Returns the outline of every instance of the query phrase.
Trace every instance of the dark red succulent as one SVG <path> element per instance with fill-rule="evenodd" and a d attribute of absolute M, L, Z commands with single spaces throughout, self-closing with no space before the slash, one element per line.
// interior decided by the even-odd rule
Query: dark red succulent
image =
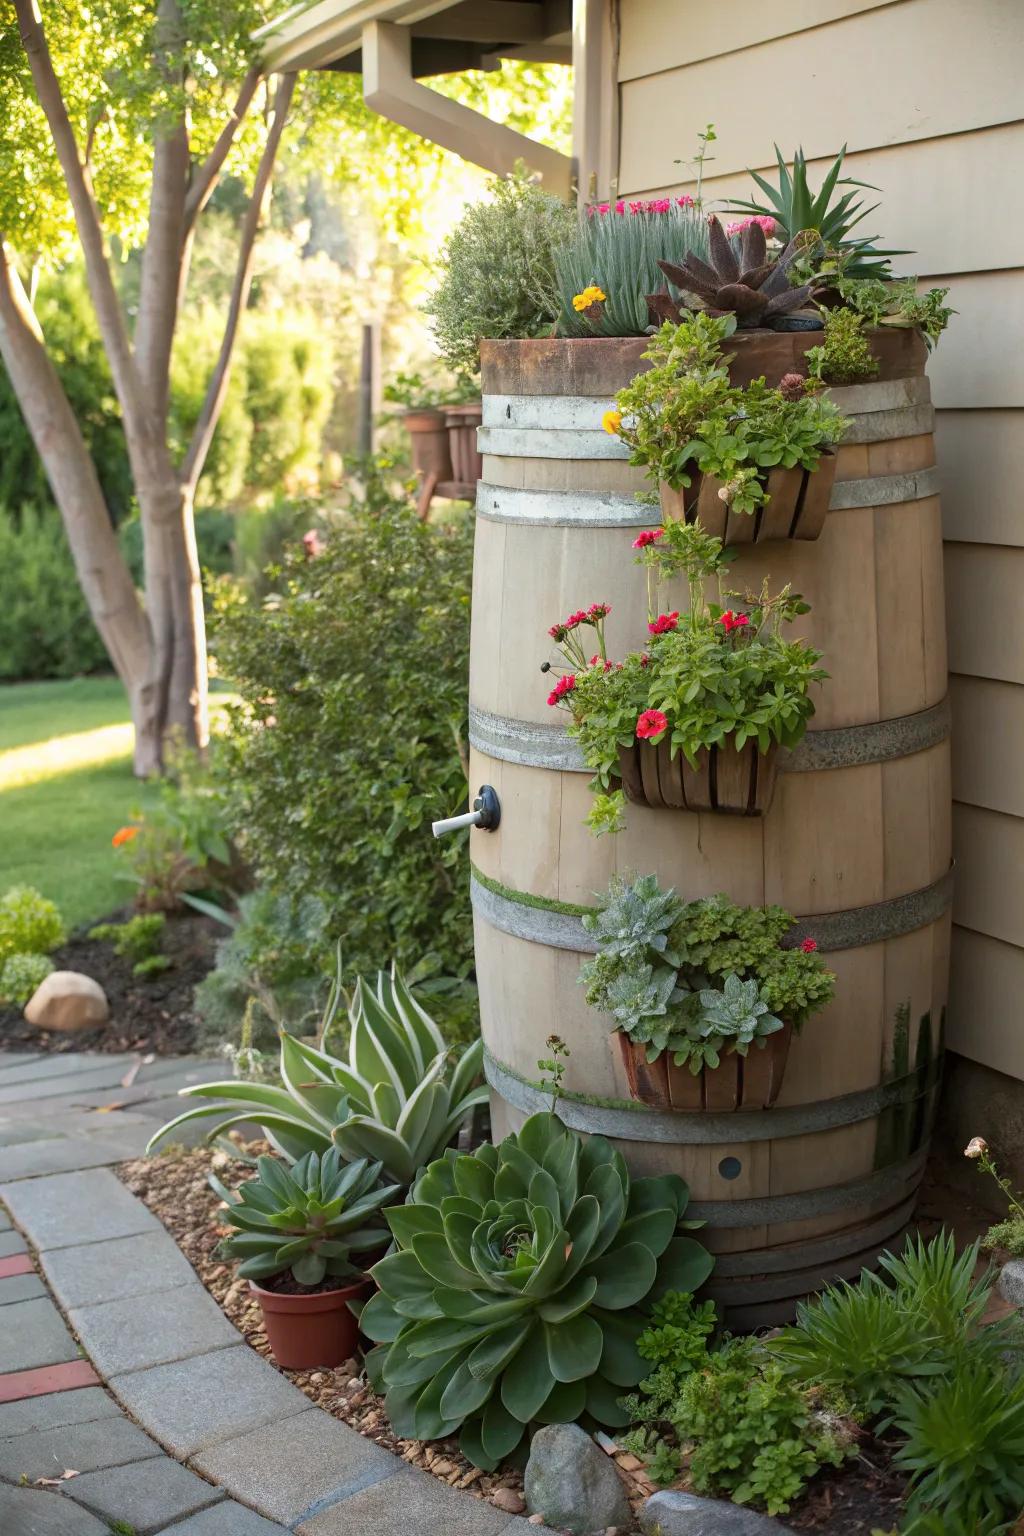
<path fill-rule="evenodd" d="M 693 295 L 712 314 L 734 313 L 740 328 L 771 326 L 775 320 L 801 307 L 809 299 L 816 286 L 814 280 L 793 288 L 787 279 L 790 266 L 807 248 L 809 235 L 800 231 L 777 257 L 769 257 L 763 228 L 752 220 L 740 233 L 738 253 L 715 215 L 709 218 L 709 264 L 689 250 L 679 265 L 661 259 L 657 263 L 673 285 L 685 295 Z M 647 302 L 654 320 L 679 320 L 683 306 L 666 292 L 648 296 Z"/>

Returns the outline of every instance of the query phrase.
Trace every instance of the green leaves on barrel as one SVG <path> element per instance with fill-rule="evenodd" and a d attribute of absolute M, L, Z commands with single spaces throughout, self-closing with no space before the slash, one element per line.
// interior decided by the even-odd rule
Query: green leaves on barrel
<path fill-rule="evenodd" d="M 224 1220 L 239 1230 L 223 1239 L 218 1250 L 223 1257 L 241 1260 L 238 1275 L 257 1280 L 289 1270 L 300 1285 L 316 1286 L 327 1276 L 356 1278 L 362 1271 L 352 1258 L 386 1248 L 390 1236 L 381 1218 L 381 1209 L 402 1192 L 399 1184 L 380 1185 L 382 1165 L 364 1159 L 345 1164 L 334 1147 L 323 1154 L 309 1153 L 290 1169 L 280 1159 L 262 1155 L 257 1161 L 257 1177 L 242 1184 L 235 1196 L 212 1174 L 209 1183 L 227 1204 Z"/>
<path fill-rule="evenodd" d="M 417 1178 L 406 1205 L 385 1213 L 399 1248 L 370 1271 L 381 1289 L 362 1311 L 361 1328 L 377 1345 L 366 1362 L 397 1434 L 420 1439 L 438 1438 L 462 1429 L 461 1448 L 474 1465 L 490 1469 L 516 1448 L 529 1423 L 574 1422 L 584 1416 L 609 1429 L 629 1423 L 617 1400 L 650 1370 L 635 1348 L 649 1305 L 669 1290 L 693 1292 L 707 1279 L 714 1262 L 697 1240 L 677 1233 L 688 1199 L 688 1188 L 677 1175 L 631 1179 L 621 1154 L 600 1136 L 584 1141 L 551 1113 L 529 1118 L 518 1134 L 464 1156 L 450 1150 Z"/>

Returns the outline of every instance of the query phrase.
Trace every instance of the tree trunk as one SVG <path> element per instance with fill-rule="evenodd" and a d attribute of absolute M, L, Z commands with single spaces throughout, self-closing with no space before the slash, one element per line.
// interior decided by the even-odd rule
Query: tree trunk
<path fill-rule="evenodd" d="M 192 503 L 169 463 L 161 476 L 135 478 L 143 528 L 146 607 L 153 639 L 151 680 L 162 736 L 172 730 L 185 745 L 204 753 L 209 743 L 205 618 Z"/>

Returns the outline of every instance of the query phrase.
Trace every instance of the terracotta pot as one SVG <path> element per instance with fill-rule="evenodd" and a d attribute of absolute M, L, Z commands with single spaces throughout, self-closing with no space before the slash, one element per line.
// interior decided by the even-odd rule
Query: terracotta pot
<path fill-rule="evenodd" d="M 448 430 L 446 424 L 446 410 L 441 408 L 406 411 L 403 418 L 404 424 L 410 435 L 411 456 L 414 470 L 425 477 L 433 476 L 439 481 L 451 479 L 453 474 Z"/>
<path fill-rule="evenodd" d="M 702 1068 L 699 1074 L 692 1074 L 686 1066 L 676 1068 L 669 1053 L 664 1053 L 652 1063 L 647 1062 L 645 1046 L 633 1043 L 621 1030 L 616 1032 L 631 1097 L 654 1108 L 690 1112 L 723 1112 L 765 1109 L 773 1105 L 781 1088 L 792 1035 L 792 1026 L 787 1022 L 783 1029 L 768 1037 L 765 1046 L 752 1046 L 745 1057 L 733 1052 L 724 1056 L 717 1069 Z"/>
<path fill-rule="evenodd" d="M 303 1369 L 338 1366 L 354 1354 L 358 1340 L 358 1324 L 347 1303 L 365 1296 L 373 1287 L 373 1282 L 365 1277 L 331 1291 L 306 1294 L 286 1294 L 269 1291 L 250 1280 L 250 1289 L 259 1301 L 271 1350 L 278 1365 L 286 1369 Z"/>
<path fill-rule="evenodd" d="M 476 403 L 446 408 L 445 419 L 448 432 L 454 481 L 460 484 L 475 486 L 482 475 L 482 457 L 477 448 L 477 430 L 482 423 L 482 403 Z"/>
<path fill-rule="evenodd" d="M 658 484 L 663 516 L 666 520 L 693 522 L 698 520 L 707 532 L 722 539 L 725 546 L 791 539 L 816 540 L 821 534 L 829 505 L 836 473 L 837 455 L 830 450 L 823 453 L 815 470 L 775 468 L 762 477 L 770 500 L 752 514 L 733 512 L 719 496 L 723 482 L 713 477 L 696 474 L 687 490 L 674 490 L 665 483 Z"/>
<path fill-rule="evenodd" d="M 629 802 L 654 808 L 673 808 L 751 816 L 764 816 L 772 803 L 777 771 L 777 747 L 774 743 L 767 754 L 759 753 L 756 742 L 748 742 L 739 753 L 730 745 L 701 750 L 694 770 L 681 751 L 672 756 L 668 736 L 656 745 L 636 739 L 630 747 L 619 748 L 619 765 L 623 789 Z"/>

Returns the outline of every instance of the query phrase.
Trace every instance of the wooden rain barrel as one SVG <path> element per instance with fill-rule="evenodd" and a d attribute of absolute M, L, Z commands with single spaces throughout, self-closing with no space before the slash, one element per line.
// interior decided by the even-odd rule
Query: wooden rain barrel
<path fill-rule="evenodd" d="M 877 381 L 832 393 L 852 422 L 838 454 L 836 483 L 820 540 L 744 546 L 729 577 L 741 589 L 790 582 L 813 606 L 795 628 L 821 648 L 832 679 L 818 690 L 813 727 L 796 751 L 783 757 L 774 803 L 765 819 L 628 807 L 624 832 L 597 840 L 586 827 L 590 780 L 559 711 L 549 708 L 541 662 L 556 657 L 546 631 L 554 621 L 595 601 L 610 602 L 609 655 L 640 646 L 645 633 L 646 585 L 630 544 L 660 513 L 633 500 L 647 484 L 600 422 L 616 391 L 643 366 L 644 340 L 552 340 L 484 343 L 483 477 L 478 490 L 471 661 L 471 785 L 493 784 L 503 805 L 500 829 L 471 838 L 477 970 L 494 1129 L 501 1136 L 550 1100 L 538 1087 L 547 1036 L 558 1033 L 571 1049 L 560 1112 L 570 1125 L 614 1138 L 635 1171 L 676 1171 L 686 1179 L 709 1246 L 719 1254 L 711 1289 L 737 1328 L 791 1317 L 796 1299 L 837 1276 L 852 1276 L 898 1238 L 911 1215 L 923 1169 L 938 1082 L 947 983 L 951 886 L 949 732 L 940 519 L 925 350 L 916 333 L 889 330 L 871 336 L 882 367 Z M 772 1109 L 715 1114 L 656 1111 L 630 1100 L 622 1059 L 604 1019 L 586 1005 L 577 974 L 592 946 L 579 919 L 616 873 L 652 873 L 686 900 L 723 891 L 742 904 L 780 903 L 796 915 L 837 975 L 836 999 L 794 1039 L 781 1094 Z M 814 335 L 756 332 L 731 338 L 734 377 L 776 380 L 799 364 Z M 683 584 L 663 596 L 662 608 L 685 607 Z"/>

